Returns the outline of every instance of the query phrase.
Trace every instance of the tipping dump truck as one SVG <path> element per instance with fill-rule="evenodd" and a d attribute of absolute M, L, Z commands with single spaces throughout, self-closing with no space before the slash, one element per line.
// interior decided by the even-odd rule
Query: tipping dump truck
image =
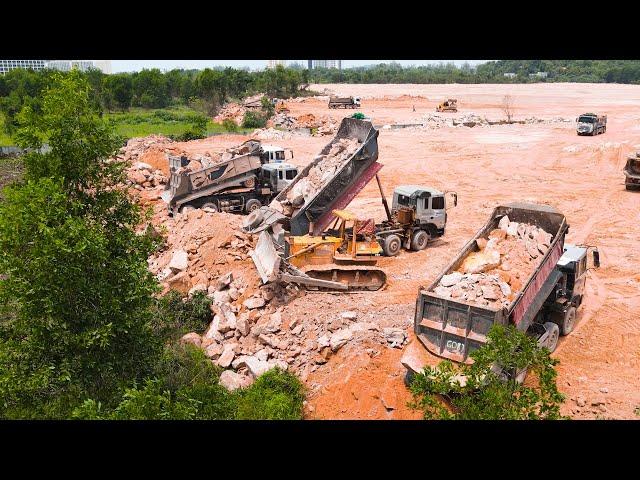
<path fill-rule="evenodd" d="M 313 278 L 298 269 L 288 261 L 296 237 L 323 235 L 328 226 L 337 219 L 335 212 L 345 208 L 383 166 L 377 162 L 378 154 L 377 138 L 379 133 L 370 122 L 351 118 L 344 118 L 335 137 L 321 152 L 269 205 L 251 213 L 243 222 L 245 231 L 260 234 L 256 247 L 251 256 L 264 283 L 275 281 L 285 281 L 313 287 L 341 290 L 369 288 L 380 288 L 380 274 L 375 267 L 337 265 L 331 268 L 332 280 L 327 280 L 326 271 L 318 278 Z M 360 279 L 371 278 L 370 285 Z"/>
<path fill-rule="evenodd" d="M 627 190 L 640 189 L 640 152 L 636 152 L 635 156 L 630 156 L 627 158 L 627 162 L 624 168 L 625 178 L 625 186 Z"/>
<path fill-rule="evenodd" d="M 168 205 L 170 214 L 197 208 L 207 208 L 218 211 L 251 213 L 270 201 L 296 177 L 298 170 L 296 166 L 282 162 L 277 158 L 272 148 L 265 151 L 259 141 L 249 140 L 239 147 L 241 154 L 230 159 L 218 162 L 211 166 L 193 171 L 188 168 L 190 162 L 187 157 L 169 156 L 170 178 L 161 197 Z"/>
<path fill-rule="evenodd" d="M 586 113 L 579 116 L 576 120 L 577 123 L 576 128 L 578 135 L 589 135 L 594 136 L 606 132 L 607 115 L 598 115 L 594 113 Z"/>
<path fill-rule="evenodd" d="M 409 346 L 402 361 L 409 374 L 422 371 L 420 345 L 434 355 L 458 362 L 471 363 L 470 353 L 487 343 L 487 334 L 492 324 L 513 325 L 538 339 L 538 344 L 554 351 L 560 335 L 567 335 L 573 330 L 576 319 L 576 309 L 581 305 L 585 286 L 588 247 L 565 244 L 564 239 L 569 227 L 563 214 L 550 206 L 524 203 L 513 203 L 495 208 L 489 220 L 428 288 L 421 288 L 417 298 L 414 323 L 414 331 L 418 340 Z M 442 286 L 452 284 L 442 279 L 466 279 L 459 271 L 470 254 L 474 254 L 488 237 L 490 242 L 504 217 L 508 220 L 508 226 L 517 237 L 522 233 L 515 228 L 521 227 L 525 236 L 532 232 L 546 239 L 538 254 L 536 266 L 527 277 L 519 279 L 520 288 L 515 287 L 509 296 L 490 306 L 482 298 L 497 298 L 487 295 L 486 287 L 476 285 L 466 292 L 462 290 L 448 293 Z M 480 285 L 490 285 L 488 275 L 480 274 Z M 599 267 L 598 250 L 593 249 L 593 265 Z M 513 276 L 514 272 L 510 267 L 504 272 Z"/>
<path fill-rule="evenodd" d="M 353 108 L 351 109 L 359 108 L 361 105 L 359 97 L 343 97 L 331 96 L 329 100 L 328 106 L 332 109 L 343 108 Z"/>

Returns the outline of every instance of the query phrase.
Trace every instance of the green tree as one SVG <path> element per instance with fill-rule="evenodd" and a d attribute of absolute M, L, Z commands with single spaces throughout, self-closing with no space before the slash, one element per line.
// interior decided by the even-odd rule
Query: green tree
<path fill-rule="evenodd" d="M 47 153 L 32 152 L 25 156 L 25 182 L 4 188 L 5 199 L 0 206 L 0 342 L 0 416 L 7 418 L 66 418 L 80 399 L 89 398 L 108 403 L 128 384 L 149 374 L 161 350 L 162 342 L 153 335 L 151 313 L 152 295 L 158 288 L 147 268 L 146 260 L 154 245 L 148 235 L 136 235 L 135 228 L 142 219 L 140 210 L 118 186 L 123 180 L 123 165 L 107 159 L 116 152 L 120 142 L 107 125 L 96 116 L 89 97 L 89 85 L 79 72 L 56 76 L 53 85 L 44 92 L 41 113 L 26 106 L 19 117 L 20 129 L 17 136 L 22 147 L 38 148 L 46 139 L 52 150 Z"/>
<path fill-rule="evenodd" d="M 505 327 L 495 325 L 488 333 L 489 343 L 472 353 L 473 363 L 454 366 L 450 361 L 443 361 L 436 367 L 426 367 L 423 373 L 415 375 L 410 385 L 414 400 L 410 406 L 423 410 L 425 419 L 462 419 L 466 420 L 495 419 L 515 420 L 520 419 L 561 419 L 560 410 L 564 397 L 557 389 L 555 367 L 557 360 L 551 358 L 548 349 L 538 347 L 535 340 L 511 326 Z M 527 368 L 527 381 L 519 384 L 513 374 L 508 375 L 503 372 L 519 372 Z"/>
<path fill-rule="evenodd" d="M 123 112 L 129 109 L 131 105 L 133 97 L 133 85 L 130 75 L 125 74 L 106 75 L 103 80 L 103 88 L 105 92 L 113 102 L 113 106 L 118 108 Z"/>

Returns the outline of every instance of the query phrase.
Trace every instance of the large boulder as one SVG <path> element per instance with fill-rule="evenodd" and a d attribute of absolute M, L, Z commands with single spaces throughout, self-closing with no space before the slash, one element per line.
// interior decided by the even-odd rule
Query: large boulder
<path fill-rule="evenodd" d="M 182 250 L 179 250 L 174 253 L 170 262 L 168 266 L 170 268 L 174 271 L 179 272 L 187 269 L 188 265 L 188 255 L 186 251 Z"/>
<path fill-rule="evenodd" d="M 189 343 L 195 345 L 196 347 L 200 347 L 202 342 L 201 336 L 198 334 L 194 332 L 190 332 L 181 337 L 180 342 L 180 343 L 184 344 L 188 344 Z"/>
<path fill-rule="evenodd" d="M 243 375 L 237 373 L 232 370 L 226 370 L 221 373 L 219 380 L 219 383 L 225 388 L 230 391 L 233 391 L 239 388 L 245 388 L 249 386 L 253 383 L 253 379 L 249 376 Z"/>
<path fill-rule="evenodd" d="M 352 339 L 353 335 L 352 331 L 348 329 L 341 329 L 332 334 L 329 340 L 329 343 L 332 351 L 336 352 Z"/>
<path fill-rule="evenodd" d="M 251 310 L 263 307 L 266 303 L 265 299 L 261 297 L 253 297 L 246 299 L 243 303 L 243 304 L 247 309 Z"/>

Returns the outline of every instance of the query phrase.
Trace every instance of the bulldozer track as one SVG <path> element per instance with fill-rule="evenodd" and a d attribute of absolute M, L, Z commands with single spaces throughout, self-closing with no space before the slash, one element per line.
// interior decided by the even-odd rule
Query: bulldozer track
<path fill-rule="evenodd" d="M 328 265 L 310 265 L 300 270 L 311 277 L 323 280 L 327 280 L 336 282 L 347 283 L 350 291 L 375 291 L 379 290 L 385 286 L 387 278 L 386 273 L 381 269 L 377 267 L 367 266 L 326 264 Z M 323 291 L 330 290 L 320 287 L 312 287 L 306 286 L 306 290 L 316 290 Z"/>

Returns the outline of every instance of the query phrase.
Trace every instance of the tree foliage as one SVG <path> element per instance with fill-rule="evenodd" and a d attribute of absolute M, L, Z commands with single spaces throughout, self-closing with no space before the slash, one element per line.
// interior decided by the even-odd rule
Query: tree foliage
<path fill-rule="evenodd" d="M 443 361 L 436 367 L 426 367 L 423 372 L 414 376 L 410 386 L 414 399 L 410 406 L 423 410 L 425 419 L 455 419 L 474 420 L 561 419 L 560 410 L 564 397 L 557 389 L 555 367 L 557 360 L 551 358 L 548 349 L 538 347 L 536 341 L 513 327 L 494 326 L 488 333 L 489 343 L 472 353 L 473 363 L 454 366 L 450 361 Z M 525 382 L 518 383 L 513 372 L 520 372 L 525 369 L 528 373 Z"/>

